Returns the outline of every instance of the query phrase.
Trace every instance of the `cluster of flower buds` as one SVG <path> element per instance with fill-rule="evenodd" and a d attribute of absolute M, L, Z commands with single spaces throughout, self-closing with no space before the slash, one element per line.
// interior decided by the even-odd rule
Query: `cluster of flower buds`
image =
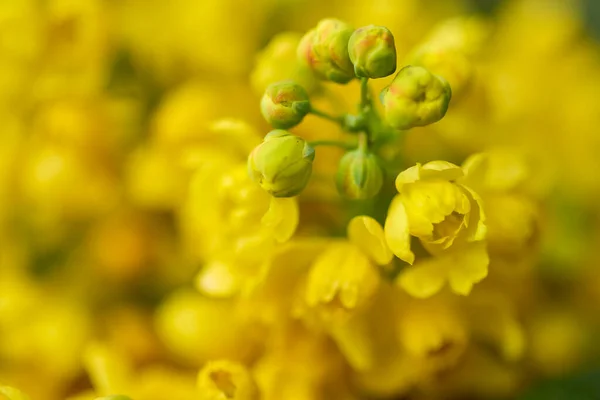
<path fill-rule="evenodd" d="M 354 145 L 347 143 L 337 143 L 348 151 L 340 161 L 336 181 L 339 192 L 349 199 L 362 200 L 377 196 L 383 184 L 384 174 L 378 155 L 374 152 L 382 140 L 389 140 L 393 132 L 431 124 L 443 118 L 448 108 L 452 93 L 450 86 L 445 79 L 420 66 L 404 66 L 380 95 L 384 113 L 380 116 L 368 90 L 368 79 L 384 78 L 396 72 L 397 60 L 394 36 L 386 27 L 370 25 L 354 29 L 348 24 L 336 19 L 324 19 L 313 29 L 304 35 L 297 47 L 298 61 L 319 79 L 344 84 L 356 78 L 361 79 L 361 102 L 358 113 L 332 116 L 315 109 L 311 104 L 307 90 L 292 80 L 279 81 L 268 86 L 261 100 L 261 112 L 266 121 L 275 128 L 251 154 L 248 160 L 248 169 L 253 180 L 274 197 L 289 197 L 297 195 L 304 189 L 310 178 L 315 152 L 311 144 L 284 130 L 295 127 L 310 113 L 338 122 L 345 131 L 352 135 L 359 135 Z M 316 141 L 314 145 L 335 143 Z"/>

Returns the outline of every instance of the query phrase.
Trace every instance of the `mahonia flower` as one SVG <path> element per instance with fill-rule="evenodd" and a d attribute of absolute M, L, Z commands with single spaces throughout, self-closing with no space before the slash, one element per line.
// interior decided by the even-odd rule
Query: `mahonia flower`
<path fill-rule="evenodd" d="M 323 307 L 327 317 L 344 317 L 356 309 L 363 307 L 367 304 L 376 292 L 381 279 L 376 265 L 384 265 L 390 262 L 393 256 L 385 244 L 383 228 L 372 218 L 365 216 L 357 216 L 352 219 L 348 225 L 348 240 L 334 241 L 316 259 L 308 272 L 305 295 L 306 304 L 310 307 Z"/>
<path fill-rule="evenodd" d="M 497 149 L 492 151 L 472 155 L 462 164 L 465 175 L 461 182 L 476 190 L 481 196 L 486 205 L 486 224 L 488 228 L 487 237 L 489 248 L 497 253 L 514 254 L 527 248 L 535 234 L 538 215 L 533 194 L 529 192 L 527 185 L 531 180 L 531 170 L 527 164 L 525 158 L 514 151 Z"/>
<path fill-rule="evenodd" d="M 461 168 L 450 163 L 442 161 L 434 161 L 423 165 L 418 164 L 400 173 L 396 180 L 396 187 L 399 193 L 391 202 L 385 224 L 386 241 L 396 256 L 410 264 L 414 264 L 415 256 L 411 249 L 410 237 L 415 235 L 434 257 L 417 263 L 414 267 L 407 268 L 398 278 L 399 284 L 413 295 L 420 297 L 427 297 L 439 291 L 447 279 L 455 293 L 468 294 L 473 284 L 487 276 L 488 256 L 483 242 L 486 232 L 485 219 L 478 195 L 468 187 L 457 182 L 464 174 Z"/>

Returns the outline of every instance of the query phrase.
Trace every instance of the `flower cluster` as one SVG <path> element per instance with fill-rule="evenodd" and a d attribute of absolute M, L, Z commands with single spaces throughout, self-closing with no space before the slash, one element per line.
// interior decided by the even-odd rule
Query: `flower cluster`
<path fill-rule="evenodd" d="M 600 325 L 600 273 L 597 268 L 600 237 L 598 144 L 600 67 L 596 45 L 586 35 L 571 1 L 506 0 L 494 14 L 471 16 L 461 2 L 378 1 L 348 0 L 332 6 L 319 1 L 177 0 L 167 2 L 76 0 L 7 0 L 0 4 L 0 54 L 0 114 L 3 119 L 0 138 L 0 400 L 255 400 L 516 398 L 536 387 L 536 380 L 568 376 L 598 363 L 600 353 L 594 341 Z M 571 398 L 598 397 L 584 384 L 592 372 L 576 376 Z"/>

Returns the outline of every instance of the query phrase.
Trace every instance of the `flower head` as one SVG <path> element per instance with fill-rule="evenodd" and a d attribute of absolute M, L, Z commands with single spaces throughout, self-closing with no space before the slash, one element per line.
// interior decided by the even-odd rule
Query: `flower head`
<path fill-rule="evenodd" d="M 489 261 L 485 247 L 472 245 L 484 239 L 486 232 L 485 219 L 478 195 L 469 188 L 455 181 L 464 175 L 460 167 L 444 161 L 435 161 L 422 165 L 418 164 L 400 173 L 395 181 L 399 194 L 392 200 L 385 223 L 385 231 L 387 243 L 396 256 L 410 264 L 414 262 L 415 256 L 411 249 L 410 236 L 419 238 L 424 247 L 435 256 L 430 260 L 419 263 L 400 278 L 402 284 L 411 294 L 426 297 L 438 292 L 447 279 L 455 291 L 464 294 L 469 292 L 473 283 L 482 279 L 487 273 L 487 265 Z"/>

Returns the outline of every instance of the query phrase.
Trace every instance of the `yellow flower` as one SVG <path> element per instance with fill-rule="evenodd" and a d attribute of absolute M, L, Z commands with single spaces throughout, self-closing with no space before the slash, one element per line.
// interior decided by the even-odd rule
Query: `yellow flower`
<path fill-rule="evenodd" d="M 245 366 L 236 362 L 225 360 L 220 360 L 207 363 L 198 374 L 199 400 L 225 400 L 229 399 L 240 400 L 255 400 L 259 398 L 258 391 L 254 380 Z"/>
<path fill-rule="evenodd" d="M 249 178 L 245 166 L 239 165 L 216 177 L 207 176 L 203 173 L 198 173 L 192 182 L 192 188 L 188 201 L 182 214 L 182 220 L 189 230 L 188 237 L 190 247 L 205 261 L 205 265 L 196 278 L 196 287 L 205 294 L 223 297 L 230 296 L 255 283 L 261 279 L 265 262 L 278 244 L 289 240 L 295 231 L 299 220 L 299 212 L 297 200 L 292 198 L 274 198 L 270 196 Z M 204 248 L 199 248 L 197 241 L 199 237 L 203 238 Z"/>
<path fill-rule="evenodd" d="M 380 276 L 378 270 L 364 253 L 355 245 L 346 241 L 337 241 L 331 243 L 325 251 L 318 256 L 308 273 L 305 294 L 305 301 L 309 307 L 322 307 L 328 317 L 343 316 L 367 304 L 375 293 L 380 282 Z"/>
<path fill-rule="evenodd" d="M 454 292 L 464 295 L 468 294 L 474 284 L 486 276 L 489 259 L 483 240 L 486 233 L 485 220 L 478 195 L 468 187 L 455 181 L 463 177 L 462 169 L 450 163 L 441 161 L 435 161 L 422 165 L 418 164 L 400 173 L 395 181 L 399 194 L 392 200 L 385 223 L 385 235 L 387 243 L 394 254 L 411 265 L 415 262 L 415 256 L 411 249 L 411 236 L 418 237 L 425 249 L 435 256 L 430 259 L 419 262 L 414 266 L 403 271 L 398 278 L 398 284 L 412 295 L 418 297 L 428 297 L 438 292 L 447 280 Z"/>
<path fill-rule="evenodd" d="M 181 290 L 174 292 L 164 300 L 156 312 L 155 321 L 157 333 L 164 344 L 177 357 L 191 363 L 201 363 L 214 358 L 222 357 L 243 358 L 247 356 L 253 345 L 251 338 L 238 333 L 245 329 L 244 325 L 237 319 L 235 311 L 235 304 L 232 300 L 211 299 L 191 290 Z M 214 321 L 219 321 L 218 325 Z"/>
<path fill-rule="evenodd" d="M 456 363 L 467 347 L 469 338 L 468 328 L 466 322 L 460 313 L 456 303 L 445 296 L 437 296 L 426 300 L 411 299 L 405 305 L 399 317 L 397 325 L 397 332 L 400 343 L 410 356 L 418 360 L 426 361 L 428 367 L 437 370 L 449 367 Z"/>
<path fill-rule="evenodd" d="M 531 247 L 532 241 L 537 228 L 538 212 L 531 190 L 532 172 L 524 156 L 511 149 L 496 149 L 491 151 L 472 155 L 462 164 L 465 175 L 461 182 L 476 190 L 486 205 L 486 224 L 488 228 L 487 239 L 490 250 L 496 253 L 513 254 Z"/>
<path fill-rule="evenodd" d="M 410 244 L 410 235 L 418 237 L 426 248 L 434 254 L 447 250 L 456 242 L 473 242 L 483 240 L 486 232 L 485 219 L 478 196 L 469 188 L 454 181 L 464 176 L 461 168 L 450 163 L 442 161 L 434 161 L 423 165 L 418 164 L 400 173 L 396 180 L 396 187 L 399 193 L 393 200 L 390 206 L 385 224 L 385 232 L 388 245 L 394 254 L 411 265 L 415 260 Z"/>

